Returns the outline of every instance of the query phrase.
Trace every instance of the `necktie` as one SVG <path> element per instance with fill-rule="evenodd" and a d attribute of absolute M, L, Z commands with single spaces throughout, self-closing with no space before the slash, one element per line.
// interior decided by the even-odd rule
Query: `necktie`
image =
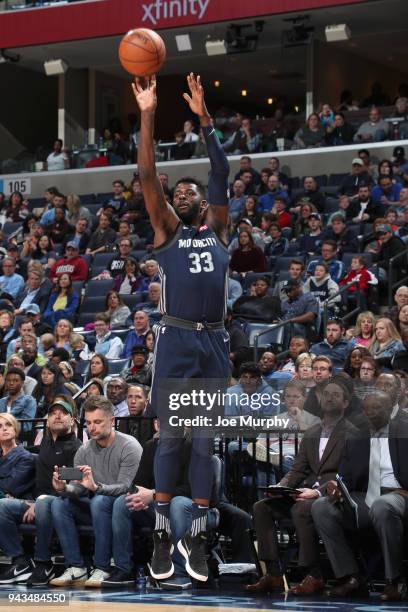
<path fill-rule="evenodd" d="M 380 438 L 378 436 L 370 438 L 370 457 L 369 478 L 365 503 L 370 508 L 374 501 L 380 497 L 381 493 L 380 461 L 381 457 L 381 453 Z"/>

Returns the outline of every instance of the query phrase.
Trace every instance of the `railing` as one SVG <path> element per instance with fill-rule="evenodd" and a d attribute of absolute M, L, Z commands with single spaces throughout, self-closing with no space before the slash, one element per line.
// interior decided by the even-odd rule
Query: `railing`
<path fill-rule="evenodd" d="M 258 361 L 258 357 L 259 339 L 260 337 L 287 325 L 293 326 L 291 321 L 282 321 L 276 324 L 272 325 L 266 329 L 261 331 L 254 336 L 254 361 L 256 362 Z"/>
<path fill-rule="evenodd" d="M 404 284 L 408 281 L 408 275 L 398 281 L 394 283 L 393 281 L 394 273 L 394 263 L 405 257 L 407 263 L 408 249 L 404 250 L 388 260 L 388 307 L 391 308 L 393 304 L 393 294 L 395 289 Z M 407 265 L 403 268 L 407 269 Z"/>
<path fill-rule="evenodd" d="M 334 294 L 328 298 L 323 302 L 323 329 L 326 329 L 327 323 L 330 317 L 328 311 L 330 307 L 330 303 L 332 303 L 333 299 L 340 295 L 342 296 L 350 287 L 354 285 L 359 286 L 359 281 L 355 280 L 347 284 Z M 352 317 L 360 312 L 361 308 L 361 292 L 356 290 L 357 306 L 353 310 L 349 312 L 341 318 L 343 323 Z"/>

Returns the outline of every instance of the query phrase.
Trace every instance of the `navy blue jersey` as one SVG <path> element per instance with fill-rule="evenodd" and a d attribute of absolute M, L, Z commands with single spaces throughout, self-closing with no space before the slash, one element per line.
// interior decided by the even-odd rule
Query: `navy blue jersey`
<path fill-rule="evenodd" d="M 227 249 L 220 241 L 213 229 L 205 225 L 198 227 L 186 226 L 180 223 L 173 238 L 169 242 L 155 250 L 161 278 L 161 292 L 160 309 L 162 314 L 197 322 L 205 321 L 210 322 L 222 321 L 224 319 L 228 286 L 227 281 L 228 275 L 229 257 Z"/>

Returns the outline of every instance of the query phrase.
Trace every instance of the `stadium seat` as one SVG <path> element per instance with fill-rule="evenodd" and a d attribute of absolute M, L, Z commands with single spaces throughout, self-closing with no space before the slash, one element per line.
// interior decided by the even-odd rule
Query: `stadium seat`
<path fill-rule="evenodd" d="M 87 207 L 91 204 L 94 204 L 95 202 L 95 194 L 82 194 L 84 195 L 79 195 L 80 200 L 82 205 Z"/>
<path fill-rule="evenodd" d="M 95 296 L 93 297 L 101 296 L 105 296 L 113 287 L 114 283 L 114 279 L 105 279 L 101 280 L 90 280 L 87 285 L 86 290 L 86 296 Z"/>
<path fill-rule="evenodd" d="M 331 197 L 328 197 L 323 207 L 323 213 L 329 214 L 329 215 L 334 213 L 337 212 L 341 212 L 339 206 L 339 200 Z"/>
<path fill-rule="evenodd" d="M 277 344 L 281 345 L 283 341 L 284 331 L 284 325 L 276 329 L 276 325 L 272 324 L 252 323 L 248 322 L 249 338 L 249 343 L 251 347 L 254 347 L 255 342 L 255 338 L 259 333 L 269 329 L 270 333 L 266 333 L 260 337 L 258 343 L 258 347 L 262 347 L 264 348 L 269 346 L 272 344 Z"/>
<path fill-rule="evenodd" d="M 75 362 L 75 373 L 80 375 L 85 379 L 86 376 L 88 372 L 90 364 L 90 361 L 80 360 Z"/>
<path fill-rule="evenodd" d="M 22 228 L 22 222 L 5 222 L 2 228 L 2 231 L 7 235 L 5 236 L 9 236 L 21 228 Z"/>
<path fill-rule="evenodd" d="M 112 192 L 107 192 L 103 193 L 100 193 L 96 194 L 95 199 L 97 202 L 102 203 L 112 197 Z M 101 207 L 101 204 L 100 205 Z"/>
<path fill-rule="evenodd" d="M 95 314 L 106 310 L 106 295 L 94 296 L 86 293 L 83 301 L 81 305 L 81 311 Z"/>
<path fill-rule="evenodd" d="M 136 250 L 131 252 L 131 257 L 132 257 L 138 260 L 142 260 L 144 258 L 148 255 L 148 251 L 146 250 Z"/>
<path fill-rule="evenodd" d="M 103 272 L 107 269 L 107 267 L 103 265 L 96 265 L 92 264 L 90 268 L 90 272 L 89 274 L 91 279 L 92 279 L 97 276 Z"/>
<path fill-rule="evenodd" d="M 109 375 L 120 375 L 128 366 L 129 362 L 129 358 L 124 358 L 122 359 L 112 359 L 108 360 L 109 370 Z"/>
<path fill-rule="evenodd" d="M 128 295 L 124 295 L 120 294 L 124 302 L 129 308 L 132 312 L 135 306 L 139 303 L 145 301 L 145 296 L 144 292 L 136 292 L 136 293 Z"/>
<path fill-rule="evenodd" d="M 85 285 L 85 281 L 74 281 L 72 282 L 73 290 L 76 292 L 80 294 L 81 294 L 82 290 L 83 289 Z"/>
<path fill-rule="evenodd" d="M 319 188 L 326 186 L 328 182 L 328 178 L 327 175 L 324 174 L 320 175 L 314 176 L 314 178 Z M 303 184 L 305 177 L 303 177 L 302 180 L 302 184 Z"/>
<path fill-rule="evenodd" d="M 328 186 L 333 186 L 338 187 L 342 182 L 348 175 L 348 173 L 334 173 L 329 175 Z"/>
<path fill-rule="evenodd" d="M 107 253 L 97 253 L 94 257 L 92 262 L 92 266 L 96 265 L 97 266 L 103 266 L 106 268 L 115 256 L 115 253 L 111 252 Z"/>
<path fill-rule="evenodd" d="M 77 319 L 76 326 L 81 327 L 85 326 L 88 323 L 93 323 L 95 318 L 95 312 L 85 312 L 82 308 Z M 82 334 L 83 336 L 83 332 L 78 332 Z"/>

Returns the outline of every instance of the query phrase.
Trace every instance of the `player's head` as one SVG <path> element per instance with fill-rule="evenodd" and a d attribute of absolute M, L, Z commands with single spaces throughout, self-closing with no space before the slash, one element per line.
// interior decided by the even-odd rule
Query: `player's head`
<path fill-rule="evenodd" d="M 198 223 L 201 211 L 206 202 L 205 197 L 205 190 L 203 185 L 196 179 L 188 177 L 184 177 L 176 182 L 173 197 L 173 206 L 175 211 L 179 217 L 184 223 L 191 224 Z"/>

